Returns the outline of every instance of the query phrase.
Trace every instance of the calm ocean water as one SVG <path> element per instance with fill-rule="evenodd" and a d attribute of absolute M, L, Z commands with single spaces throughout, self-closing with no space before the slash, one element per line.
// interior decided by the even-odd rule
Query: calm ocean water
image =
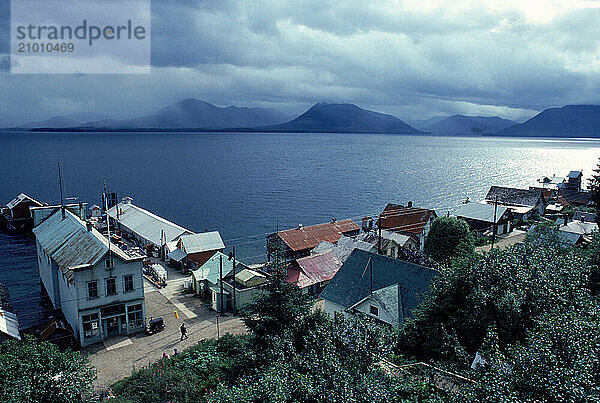
<path fill-rule="evenodd" d="M 468 195 L 472 201 L 482 199 L 491 185 L 527 186 L 542 175 L 566 175 L 569 170 L 582 170 L 588 178 L 600 157 L 600 140 L 345 134 L 250 134 L 228 133 L 64 133 L 48 134 L 0 133 L 0 166 L 3 173 L 0 201 L 5 204 L 21 191 L 48 203 L 59 201 L 57 162 L 61 163 L 65 195 L 90 204 L 100 204 L 104 176 L 108 181 L 110 190 L 118 192 L 119 197 L 132 196 L 135 203 L 193 231 L 219 230 L 227 246 L 234 246 L 241 261 L 253 262 L 263 259 L 265 251 L 265 234 L 299 224 L 308 225 L 328 221 L 332 218 L 358 218 L 379 213 L 388 202 L 405 203 L 410 200 L 417 206 L 433 208 L 441 215 L 456 207 Z M 35 250 L 31 241 L 0 235 L 0 282 L 7 284 L 18 308 L 26 312 L 39 294 Z"/>

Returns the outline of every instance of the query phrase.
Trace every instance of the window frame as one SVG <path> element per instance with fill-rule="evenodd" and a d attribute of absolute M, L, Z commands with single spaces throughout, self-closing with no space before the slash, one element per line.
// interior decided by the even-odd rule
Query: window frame
<path fill-rule="evenodd" d="M 133 275 L 129 274 L 131 275 L 124 275 L 123 278 L 123 285 L 124 293 L 132 292 L 135 291 L 133 276 Z M 131 282 L 131 286 L 129 290 L 127 286 L 128 282 L 128 280 L 129 278 Z"/>
<path fill-rule="evenodd" d="M 111 277 L 105 279 L 106 295 L 107 297 L 117 295 L 118 293 L 116 281 L 116 279 L 117 278 Z M 109 292 L 110 288 L 109 285 L 109 281 L 111 281 L 114 288 L 114 292 L 112 293 Z"/>
<path fill-rule="evenodd" d="M 379 308 L 378 307 L 374 305 L 370 305 L 370 308 L 369 313 L 374 316 L 376 316 L 378 317 Z"/>
<path fill-rule="evenodd" d="M 92 281 L 87 282 L 87 292 L 88 300 L 98 299 L 100 297 L 99 292 L 98 281 L 96 280 Z M 95 295 L 91 295 L 91 290 L 90 286 L 93 284 L 95 288 Z"/>

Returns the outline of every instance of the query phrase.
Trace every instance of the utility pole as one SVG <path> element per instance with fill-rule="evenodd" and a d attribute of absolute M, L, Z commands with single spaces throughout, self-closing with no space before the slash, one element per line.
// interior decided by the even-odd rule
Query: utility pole
<path fill-rule="evenodd" d="M 222 314 L 224 311 L 223 291 L 223 280 L 222 261 L 222 256 L 221 254 L 219 261 L 220 259 L 220 297 L 221 308 L 220 310 Z"/>
<path fill-rule="evenodd" d="M 370 295 L 372 298 L 373 294 L 373 275 L 372 260 L 369 260 L 370 276 Z"/>
<path fill-rule="evenodd" d="M 64 202 L 63 193 L 62 179 L 60 166 L 60 162 L 58 162 L 58 167 L 59 181 L 60 195 L 61 203 L 62 219 L 65 219 L 66 217 Z"/>
<path fill-rule="evenodd" d="M 382 219 L 380 215 L 378 222 L 379 222 L 378 229 L 378 254 L 380 254 L 382 253 L 381 248 L 381 233 L 382 229 L 381 227 L 382 223 Z"/>
<path fill-rule="evenodd" d="M 494 217 L 492 229 L 492 238 L 491 249 L 489 250 L 492 250 L 494 246 L 496 231 L 496 221 L 497 211 L 498 201 L 498 197 L 497 194 L 495 200 Z"/>
<path fill-rule="evenodd" d="M 235 245 L 233 248 L 233 310 L 234 316 L 237 312 L 236 307 L 236 264 L 235 249 Z"/>

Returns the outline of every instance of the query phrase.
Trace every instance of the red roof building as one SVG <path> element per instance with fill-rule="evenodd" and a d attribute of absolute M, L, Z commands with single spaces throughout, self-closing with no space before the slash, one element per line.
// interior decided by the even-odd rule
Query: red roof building
<path fill-rule="evenodd" d="M 272 234 L 267 237 L 267 247 L 269 256 L 273 255 L 279 246 L 284 257 L 294 259 L 308 255 L 313 248 L 323 241 L 334 243 L 338 241 L 342 236 L 356 236 L 360 232 L 360 228 L 353 220 L 348 219 L 338 221 L 334 220 L 328 223 L 314 225 L 306 227 L 298 226 L 297 228 L 282 231 Z"/>
<path fill-rule="evenodd" d="M 419 238 L 420 244 L 420 248 L 422 249 L 424 241 L 432 222 L 437 216 L 434 210 L 412 207 L 412 202 L 406 207 L 402 205 L 389 203 L 380 215 L 377 224 L 380 228 L 409 235 L 414 235 Z"/>
<path fill-rule="evenodd" d="M 329 251 L 322 253 L 313 255 L 297 259 L 295 267 L 288 269 L 286 282 L 294 284 L 300 289 L 302 293 L 308 293 L 314 295 L 319 294 L 326 285 L 335 275 L 342 265 L 342 263 L 333 251 Z"/>

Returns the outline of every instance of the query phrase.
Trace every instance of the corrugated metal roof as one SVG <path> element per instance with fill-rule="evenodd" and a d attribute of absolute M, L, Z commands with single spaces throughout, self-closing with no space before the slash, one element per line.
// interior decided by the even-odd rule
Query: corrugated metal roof
<path fill-rule="evenodd" d="M 343 263 L 352 252 L 355 249 L 359 249 L 367 251 L 373 250 L 373 245 L 362 240 L 360 240 L 361 234 L 355 239 L 350 237 L 342 236 L 335 245 L 327 242 L 321 242 L 314 250 L 313 248 L 312 254 L 322 253 L 331 250 L 335 253 L 339 260 Z"/>
<path fill-rule="evenodd" d="M 15 207 L 20 203 L 26 200 L 32 201 L 33 202 L 39 206 L 39 207 L 44 206 L 44 204 L 38 201 L 23 193 L 21 193 L 7 204 L 7 207 L 12 210 Z"/>
<path fill-rule="evenodd" d="M 499 203 L 510 205 L 534 207 L 537 205 L 542 197 L 542 191 L 538 189 L 523 189 L 495 186 L 491 186 L 485 199 L 488 203 L 495 202 L 496 198 Z"/>
<path fill-rule="evenodd" d="M 112 218 L 118 221 L 122 225 L 157 246 L 161 246 L 166 241 L 161 241 L 161 234 L 164 234 L 167 242 L 172 241 L 185 234 L 192 234 L 193 232 L 186 229 L 133 204 L 123 202 L 110 208 L 107 214 Z M 117 208 L 119 208 L 119 218 L 117 219 Z"/>
<path fill-rule="evenodd" d="M 594 222 L 590 222 L 572 221 L 564 225 L 560 226 L 559 230 L 561 231 L 584 235 L 589 235 L 594 231 L 598 231 L 598 225 Z M 560 223 L 560 219 L 558 219 L 556 223 Z"/>
<path fill-rule="evenodd" d="M 13 312 L 6 311 L 0 308 L 0 332 L 4 333 L 21 341 L 21 337 L 19 331 L 19 325 L 18 320 L 16 314 L 12 313 Z"/>
<path fill-rule="evenodd" d="M 175 261 L 179 262 L 188 255 L 180 249 L 178 247 L 168 254 L 168 256 L 169 258 Z"/>
<path fill-rule="evenodd" d="M 294 251 L 297 251 L 315 248 L 321 241 L 337 242 L 343 234 L 352 232 L 359 231 L 360 227 L 353 221 L 348 219 L 320 224 L 288 230 L 280 231 L 277 234 L 288 247 Z"/>
<path fill-rule="evenodd" d="M 37 241 L 45 252 L 49 255 L 62 271 L 67 275 L 73 267 L 96 264 L 108 251 L 108 240 L 94 228 L 88 230 L 85 223 L 68 210 L 65 210 L 65 219 L 62 218 L 62 212 L 58 210 L 33 229 Z M 116 246 L 112 245 L 111 252 L 126 261 L 132 258 Z"/>
<path fill-rule="evenodd" d="M 387 249 L 391 241 L 402 247 L 406 246 L 405 245 L 411 238 L 410 236 L 386 230 L 381 230 L 381 249 Z M 379 240 L 379 236 L 378 231 L 371 231 L 373 232 L 364 233 L 360 234 L 357 238 L 367 244 L 371 247 L 370 249 L 364 248 L 358 248 L 363 250 L 370 251 L 378 246 Z"/>
<path fill-rule="evenodd" d="M 297 259 L 297 263 L 303 276 L 300 275 L 296 283 L 300 289 L 311 285 L 330 280 L 337 272 L 342 265 L 342 263 L 333 251 L 329 251 L 324 253 Z"/>
<path fill-rule="evenodd" d="M 486 222 L 490 223 L 494 223 L 494 215 L 496 215 L 496 222 L 497 224 L 508 209 L 507 207 L 498 205 L 496 211 L 496 206 L 491 204 L 470 203 L 462 204 L 455 212 L 456 217 L 460 218 L 464 218 Z"/>
<path fill-rule="evenodd" d="M 192 276 L 198 281 L 206 280 L 212 284 L 216 284 L 220 277 L 220 258 L 222 258 L 223 277 L 225 277 L 231 273 L 233 269 L 232 262 L 228 260 L 228 256 L 227 256 L 220 252 L 216 252 L 211 258 L 196 270 L 192 271 Z"/>
<path fill-rule="evenodd" d="M 397 204 L 388 204 L 385 208 L 377 222 L 383 229 L 388 229 L 394 231 L 401 231 L 413 233 L 417 235 L 422 234 L 427 223 L 433 215 L 434 219 L 436 216 L 434 210 L 411 207 L 407 207 Z"/>
<path fill-rule="evenodd" d="M 226 248 L 218 231 L 213 231 L 198 234 L 184 235 L 180 237 L 181 244 L 184 249 L 185 253 L 190 254 L 216 250 L 220 250 Z"/>
<path fill-rule="evenodd" d="M 258 277 L 258 278 L 263 279 L 266 281 L 266 276 L 253 270 L 249 269 L 243 269 L 235 275 L 236 280 L 237 280 L 242 283 L 246 283 L 251 280 Z"/>

